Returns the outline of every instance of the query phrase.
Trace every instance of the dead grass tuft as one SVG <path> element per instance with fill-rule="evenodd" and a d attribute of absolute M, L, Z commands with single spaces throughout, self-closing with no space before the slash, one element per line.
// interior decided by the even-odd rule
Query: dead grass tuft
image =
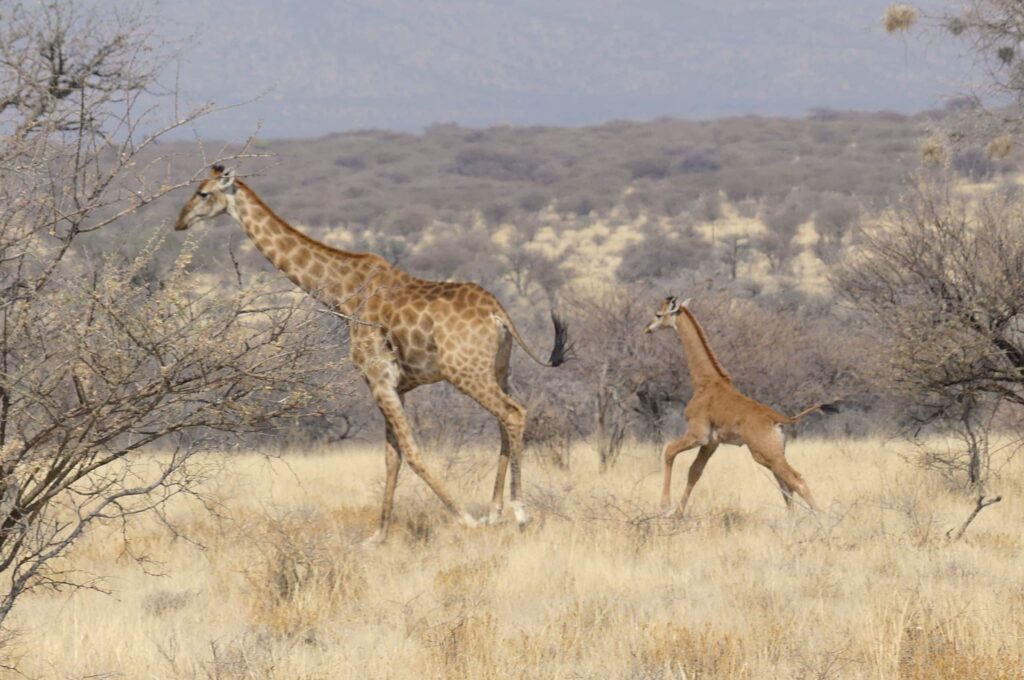
<path fill-rule="evenodd" d="M 444 568 L 437 572 L 434 579 L 434 588 L 443 603 L 474 601 L 483 598 L 492 585 L 495 573 L 503 560 L 500 556 L 493 556 L 483 560 L 474 560 L 458 563 L 450 567 Z"/>
<path fill-rule="evenodd" d="M 365 592 L 366 578 L 362 564 L 357 558 L 355 548 L 346 540 L 339 541 L 337 532 L 314 513 L 291 513 L 283 518 L 268 520 L 262 528 L 263 532 L 256 539 L 261 555 L 246 575 L 250 586 L 252 620 L 277 635 L 289 636 L 309 631 L 339 606 L 359 600 Z"/>
<path fill-rule="evenodd" d="M 742 644 L 736 636 L 727 632 L 717 631 L 706 625 L 697 629 L 674 623 L 665 623 L 643 627 L 643 646 L 640 656 L 640 669 L 642 677 L 687 678 L 698 680 L 717 678 L 733 678 L 738 679 L 753 677 L 746 661 L 746 654 Z"/>
<path fill-rule="evenodd" d="M 995 680 L 1018 678 L 1024 665 L 1024 656 L 1019 645 L 1008 644 L 1000 645 L 994 650 L 984 650 L 965 630 L 969 616 L 966 612 L 960 612 L 953 618 L 946 618 L 929 611 L 920 611 L 909 621 L 904 630 L 898 666 L 898 677 L 907 680 L 931 680 L 935 678 L 983 678 Z"/>
<path fill-rule="evenodd" d="M 944 166 L 948 164 L 949 160 L 948 152 L 945 144 L 942 138 L 938 135 L 931 135 L 923 141 L 920 150 L 922 161 L 927 164 L 938 166 Z"/>
<path fill-rule="evenodd" d="M 496 628 L 495 618 L 489 613 L 472 613 L 466 610 L 459 610 L 456 615 L 436 623 L 427 630 L 422 640 L 429 652 L 429 658 L 440 671 L 438 677 L 471 679 L 509 677 L 494 671 L 501 650 L 495 648 Z"/>
<path fill-rule="evenodd" d="M 156 616 L 161 616 L 181 609 L 187 605 L 194 596 L 194 593 L 187 591 L 156 590 L 146 595 L 143 600 L 143 609 L 149 614 Z"/>

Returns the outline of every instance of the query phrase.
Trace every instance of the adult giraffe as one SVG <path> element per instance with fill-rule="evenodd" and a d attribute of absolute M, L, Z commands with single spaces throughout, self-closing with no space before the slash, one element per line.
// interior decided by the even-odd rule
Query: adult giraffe
<path fill-rule="evenodd" d="M 520 525 L 530 520 L 520 500 L 520 458 L 527 409 L 508 395 L 508 373 L 512 339 L 536 362 L 554 368 L 566 359 L 567 326 L 552 313 L 556 337 L 549 361 L 545 363 L 529 349 L 500 303 L 488 292 L 474 283 L 437 282 L 419 279 L 372 253 L 353 253 L 333 248 L 304 235 L 279 217 L 231 170 L 214 164 L 209 178 L 203 181 L 182 209 L 175 228 L 182 231 L 199 221 L 211 219 L 226 212 L 238 221 L 258 249 L 290 280 L 330 308 L 349 319 L 352 360 L 361 371 L 386 422 L 386 480 L 379 528 L 367 542 L 380 542 L 387 538 L 399 470 L 403 459 L 427 483 L 448 510 L 466 526 L 476 526 L 478 522 L 455 503 L 442 482 L 427 470 L 403 408 L 403 394 L 419 386 L 446 380 L 497 417 L 501 432 L 501 447 L 489 520 L 496 523 L 502 514 L 506 469 L 511 464 L 510 504 Z"/>

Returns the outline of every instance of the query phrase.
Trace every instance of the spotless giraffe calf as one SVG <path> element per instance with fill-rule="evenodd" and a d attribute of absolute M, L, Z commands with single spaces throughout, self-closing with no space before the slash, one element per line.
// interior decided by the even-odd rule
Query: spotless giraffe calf
<path fill-rule="evenodd" d="M 684 410 L 688 428 L 681 437 L 667 444 L 664 451 L 664 472 L 661 504 L 667 515 L 682 516 L 692 491 L 708 461 L 720 443 L 746 445 L 756 462 L 771 470 L 782 492 L 787 508 L 791 505 L 793 492 L 799 494 L 815 512 L 819 507 L 803 477 L 785 459 L 785 436 L 781 425 L 793 424 L 816 410 L 837 411 L 833 404 L 817 404 L 792 417 L 786 416 L 763 404 L 742 394 L 736 389 L 711 348 L 703 329 L 687 306 L 690 300 L 679 302 L 675 296 L 664 299 L 655 314 L 655 318 L 645 329 L 646 334 L 665 327 L 676 330 L 684 350 L 694 390 L 693 395 Z M 677 455 L 695 447 L 701 447 L 689 470 L 687 485 L 677 507 L 673 510 L 671 506 L 671 481 L 673 464 Z"/>

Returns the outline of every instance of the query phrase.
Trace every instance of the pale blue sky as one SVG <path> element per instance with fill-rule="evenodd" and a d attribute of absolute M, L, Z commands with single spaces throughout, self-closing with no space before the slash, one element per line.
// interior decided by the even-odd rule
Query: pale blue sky
<path fill-rule="evenodd" d="M 202 135 L 238 140 L 262 122 L 261 137 L 307 137 L 356 128 L 420 129 L 432 123 L 580 125 L 618 118 L 644 119 L 660 116 L 703 118 L 742 114 L 801 115 L 813 107 L 911 112 L 938 105 L 966 88 L 965 62 L 954 54 L 952 45 L 937 36 L 892 37 L 883 32 L 880 21 L 889 0 L 719 0 L 366 0 L 283 2 L 271 0 L 200 0 L 160 5 L 164 35 L 198 37 L 180 69 L 180 81 L 189 101 L 230 104 L 261 97 L 259 101 L 207 120 Z M 947 3 L 932 1 L 923 4 L 937 10 Z"/>

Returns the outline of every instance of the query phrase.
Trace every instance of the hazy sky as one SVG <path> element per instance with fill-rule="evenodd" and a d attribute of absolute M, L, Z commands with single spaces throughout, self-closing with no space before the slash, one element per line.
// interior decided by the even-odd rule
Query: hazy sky
<path fill-rule="evenodd" d="M 160 5 L 162 33 L 173 36 L 197 35 L 177 73 L 188 100 L 232 104 L 260 97 L 258 101 L 207 120 L 201 134 L 233 140 L 243 138 L 261 121 L 263 138 L 305 137 L 364 127 L 418 130 L 437 121 L 469 125 L 514 124 L 577 125 L 619 118 L 685 117 L 702 118 L 752 113 L 802 115 L 812 106 L 909 112 L 935 106 L 966 87 L 965 64 L 945 39 L 916 35 L 906 39 L 885 35 L 880 20 L 890 0 L 471 0 L 307 0 L 299 3 L 268 0 L 203 0 Z M 938 11 L 946 2 L 919 3 Z"/>

